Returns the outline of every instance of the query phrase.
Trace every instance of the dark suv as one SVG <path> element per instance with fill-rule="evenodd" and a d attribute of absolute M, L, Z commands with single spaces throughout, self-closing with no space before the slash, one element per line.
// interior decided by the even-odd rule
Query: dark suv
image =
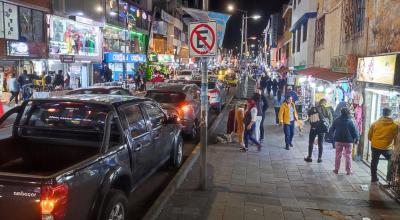
<path fill-rule="evenodd" d="M 66 95 L 88 94 L 100 94 L 119 95 L 132 95 L 132 93 L 128 90 L 121 87 L 115 86 L 109 86 L 99 87 L 95 86 L 95 87 L 82 88 L 73 90 L 66 93 Z"/>
<path fill-rule="evenodd" d="M 134 189 L 168 160 L 175 167 L 179 167 L 182 160 L 182 149 L 183 145 L 180 127 L 173 118 L 169 118 L 154 100 L 129 96 L 91 95 L 75 95 L 42 99 L 35 99 L 25 102 L 20 106 L 10 110 L 0 119 L 0 125 L 15 113 L 17 117 L 12 128 L 12 137 L 0 140 L 0 219 L 20 220 L 41 219 L 65 220 L 106 219 L 126 219 L 127 209 L 127 199 L 130 193 Z"/>
<path fill-rule="evenodd" d="M 151 98 L 158 102 L 162 107 L 170 115 L 175 115 L 179 118 L 179 122 L 183 127 L 183 133 L 190 136 L 193 140 L 194 139 L 198 138 L 199 134 L 200 104 L 200 89 L 197 85 L 193 84 L 162 83 L 158 83 L 160 84 L 156 84 L 154 88 L 147 91 L 146 97 Z"/>

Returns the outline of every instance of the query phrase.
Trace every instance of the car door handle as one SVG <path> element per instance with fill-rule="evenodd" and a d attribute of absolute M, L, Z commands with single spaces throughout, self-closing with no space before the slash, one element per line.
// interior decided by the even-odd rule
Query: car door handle
<path fill-rule="evenodd" d="M 140 151 L 143 147 L 143 145 L 141 144 L 137 144 L 135 150 L 136 151 Z"/>

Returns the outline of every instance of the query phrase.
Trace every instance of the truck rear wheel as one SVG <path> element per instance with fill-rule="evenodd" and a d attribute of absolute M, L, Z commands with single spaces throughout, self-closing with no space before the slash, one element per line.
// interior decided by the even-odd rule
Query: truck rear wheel
<path fill-rule="evenodd" d="M 126 220 L 127 218 L 127 206 L 128 202 L 127 198 L 123 192 L 119 190 L 110 190 L 110 191 L 105 202 L 105 208 L 102 214 L 101 220 Z"/>
<path fill-rule="evenodd" d="M 182 137 L 178 137 L 178 139 L 175 144 L 174 148 L 172 149 L 170 161 L 171 165 L 175 168 L 179 168 L 181 166 L 183 158 L 183 144 Z"/>

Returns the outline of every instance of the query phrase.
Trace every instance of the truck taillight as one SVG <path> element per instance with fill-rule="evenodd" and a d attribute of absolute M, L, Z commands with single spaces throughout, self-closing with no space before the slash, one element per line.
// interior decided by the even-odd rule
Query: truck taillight
<path fill-rule="evenodd" d="M 65 212 L 67 207 L 68 197 L 68 184 L 58 184 L 56 185 L 46 185 L 41 187 L 41 198 L 40 205 L 42 217 L 42 220 L 63 220 L 65 216 Z"/>

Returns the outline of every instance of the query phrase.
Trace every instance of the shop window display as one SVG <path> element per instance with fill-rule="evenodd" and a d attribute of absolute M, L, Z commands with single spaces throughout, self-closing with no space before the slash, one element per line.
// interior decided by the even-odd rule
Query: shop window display
<path fill-rule="evenodd" d="M 107 26 L 104 30 L 104 48 L 105 52 L 112 52 L 135 53 L 144 53 L 145 49 L 144 48 L 145 38 L 143 34 L 131 31 L 130 33 L 126 30 L 119 28 L 111 26 Z"/>

